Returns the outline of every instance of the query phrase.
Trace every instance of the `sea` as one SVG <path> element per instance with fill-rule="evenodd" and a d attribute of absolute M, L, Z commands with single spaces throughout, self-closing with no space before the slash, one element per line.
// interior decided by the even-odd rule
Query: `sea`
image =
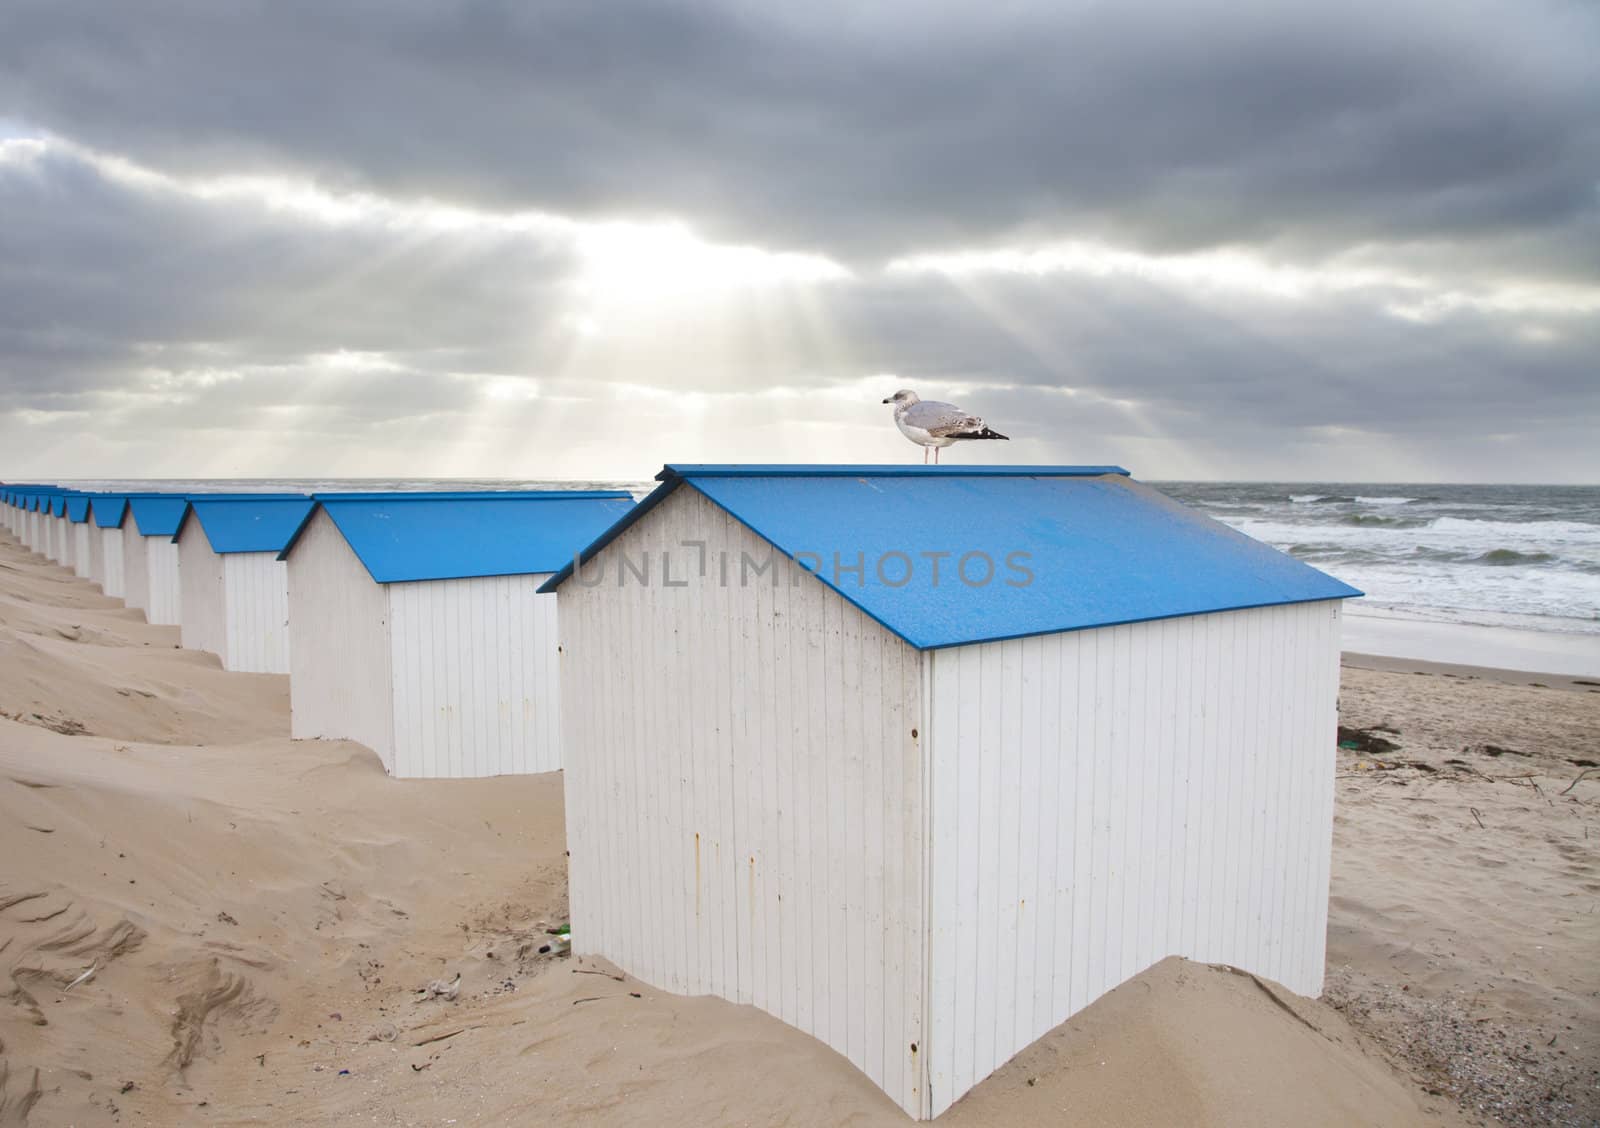
<path fill-rule="evenodd" d="M 1600 669 L 1600 486 L 1224 482 L 1151 482 L 1152 486 L 1251 536 L 1274 545 L 1364 591 L 1365 597 L 1348 604 L 1346 637 L 1374 638 L 1358 628 L 1363 619 L 1388 631 L 1373 643 L 1373 651 L 1495 664 L 1493 654 L 1474 658 L 1450 642 L 1441 650 L 1415 631 L 1393 642 L 1391 627 L 1404 623 L 1480 628 L 1479 638 L 1502 648 L 1504 665 L 1588 673 Z M 634 480 L 562 482 L 503 479 L 255 479 L 247 480 L 102 480 L 61 483 L 87 489 L 219 490 L 484 489 L 626 488 L 641 498 L 655 483 Z M 1517 640 L 1539 637 L 1531 649 Z"/>
<path fill-rule="evenodd" d="M 1255 538 L 1266 541 L 1366 592 L 1365 598 L 1350 605 L 1351 614 L 1385 615 L 1438 623 L 1464 624 L 1593 637 L 1600 648 L 1600 486 L 1167 482 L 1152 485 Z"/>

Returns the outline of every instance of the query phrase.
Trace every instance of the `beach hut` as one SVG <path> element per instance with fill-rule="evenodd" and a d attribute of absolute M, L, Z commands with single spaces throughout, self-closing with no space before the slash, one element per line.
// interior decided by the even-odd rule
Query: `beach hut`
<path fill-rule="evenodd" d="M 32 550 L 47 559 L 53 559 L 52 553 L 53 549 L 52 538 L 53 522 L 51 512 L 55 499 L 61 491 L 55 487 L 42 487 L 34 495 L 32 509 L 32 523 L 30 533 Z"/>
<path fill-rule="evenodd" d="M 68 500 L 77 491 L 65 491 L 53 499 L 51 512 L 52 518 L 52 557 L 57 564 L 68 568 L 72 567 L 73 553 L 75 542 L 72 525 L 66 510 Z"/>
<path fill-rule="evenodd" d="M 13 483 L 5 490 L 5 528 L 22 543 L 25 537 L 27 507 L 31 497 L 31 491 L 38 488 L 35 484 L 25 483 Z"/>
<path fill-rule="evenodd" d="M 33 511 L 37 496 L 36 491 L 30 490 L 20 494 L 20 510 L 18 530 L 18 537 L 25 547 L 31 548 L 33 525 Z"/>
<path fill-rule="evenodd" d="M 277 557 L 312 508 L 311 498 L 300 494 L 191 495 L 173 542 L 178 546 L 182 646 L 216 653 L 225 669 L 232 671 L 287 674 L 291 668 L 286 565 Z"/>
<path fill-rule="evenodd" d="M 289 617 L 294 626 L 290 687 L 294 738 L 352 739 L 373 749 L 396 777 L 467 777 L 557 770 L 561 767 L 555 598 L 535 594 L 541 583 L 632 506 L 631 494 L 613 491 L 318 494 L 316 508 L 282 554 L 288 569 Z"/>
<path fill-rule="evenodd" d="M 177 625 L 181 620 L 181 590 L 179 576 L 179 549 L 174 539 L 189 502 L 183 495 L 142 494 L 129 496 L 127 513 L 123 521 L 124 598 L 127 605 L 144 611 L 148 622 L 154 624 Z"/>
<path fill-rule="evenodd" d="M 1356 590 L 1134 482 L 1118 467 L 666 467 L 654 492 L 543 587 L 558 594 L 573 950 L 605 957 L 656 987 L 754 1005 L 815 1036 L 850 1060 L 914 1118 L 935 1117 L 1005 1061 L 1102 994 L 1168 955 L 1232 964 L 1314 997 L 1323 985 L 1341 602 Z"/>
<path fill-rule="evenodd" d="M 43 517 L 42 508 L 44 500 L 49 494 L 44 490 L 40 489 L 30 493 L 27 502 L 26 532 L 24 538 L 24 543 L 31 551 L 42 552 L 43 534 Z"/>
<path fill-rule="evenodd" d="M 79 491 L 67 496 L 66 513 L 73 544 L 70 563 L 76 577 L 90 579 L 92 558 L 91 535 L 94 531 L 90 518 L 90 495 Z"/>
<path fill-rule="evenodd" d="M 43 488 L 36 492 L 33 499 L 30 535 L 32 550 L 42 556 L 48 556 L 49 531 L 48 512 L 54 492 L 48 488 Z"/>
<path fill-rule="evenodd" d="M 57 531 L 56 507 L 62 496 L 58 493 L 51 493 L 43 499 L 41 510 L 43 517 L 43 532 L 40 552 L 52 562 L 59 562 L 59 543 Z"/>
<path fill-rule="evenodd" d="M 97 493 L 92 495 L 90 504 L 91 542 L 91 561 L 90 578 L 107 596 L 122 598 L 125 592 L 122 525 L 127 507 L 127 496 L 121 494 Z"/>

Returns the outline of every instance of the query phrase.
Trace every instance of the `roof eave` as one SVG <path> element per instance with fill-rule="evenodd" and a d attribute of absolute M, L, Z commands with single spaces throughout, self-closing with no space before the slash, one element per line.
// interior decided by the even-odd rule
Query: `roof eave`
<path fill-rule="evenodd" d="M 630 508 L 590 544 L 575 555 L 574 560 L 566 563 L 536 590 L 542 594 L 551 594 L 580 567 L 588 561 L 635 522 L 658 505 L 684 481 L 682 477 L 670 472 L 671 468 L 667 467 L 655 477 L 661 484 L 636 505 Z"/>

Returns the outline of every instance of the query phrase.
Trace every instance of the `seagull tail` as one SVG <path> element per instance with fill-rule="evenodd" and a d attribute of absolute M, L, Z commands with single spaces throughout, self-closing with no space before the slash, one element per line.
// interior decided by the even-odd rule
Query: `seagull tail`
<path fill-rule="evenodd" d="M 979 430 L 960 433 L 952 435 L 953 438 L 965 440 L 1009 440 L 1009 437 L 999 433 L 985 425 Z"/>

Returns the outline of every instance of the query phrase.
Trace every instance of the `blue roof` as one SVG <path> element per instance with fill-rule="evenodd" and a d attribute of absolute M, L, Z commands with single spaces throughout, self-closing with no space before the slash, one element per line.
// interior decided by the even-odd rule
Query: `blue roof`
<path fill-rule="evenodd" d="M 75 494 L 67 498 L 66 507 L 66 516 L 75 523 L 84 523 L 88 520 L 91 497 L 87 494 Z"/>
<path fill-rule="evenodd" d="M 213 551 L 218 554 L 257 552 L 280 552 L 303 522 L 313 504 L 311 498 L 301 494 L 217 494 L 188 496 L 186 513 L 192 512 L 200 524 Z"/>
<path fill-rule="evenodd" d="M 188 500 L 183 494 L 130 496 L 128 500 L 139 533 L 144 536 L 175 536 L 188 506 Z"/>
<path fill-rule="evenodd" d="M 101 528 L 115 528 L 121 526 L 127 505 L 127 496 L 114 494 L 93 494 L 91 501 L 91 514 L 94 524 Z"/>
<path fill-rule="evenodd" d="M 1360 591 L 1134 481 L 1117 467 L 775 467 L 667 466 L 658 477 L 662 485 L 581 554 L 585 561 L 670 493 L 686 483 L 817 575 L 818 579 L 911 645 L 927 649 L 1243 608 L 1360 596 Z M 553 591 L 573 570 L 570 562 L 540 590 Z"/>
<path fill-rule="evenodd" d="M 328 515 L 375 582 L 384 583 L 553 572 L 571 561 L 574 553 L 605 530 L 633 506 L 632 496 L 624 491 L 442 492 L 438 493 L 318 494 L 315 501 Z M 287 558 L 299 533 L 285 547 L 280 558 Z"/>

